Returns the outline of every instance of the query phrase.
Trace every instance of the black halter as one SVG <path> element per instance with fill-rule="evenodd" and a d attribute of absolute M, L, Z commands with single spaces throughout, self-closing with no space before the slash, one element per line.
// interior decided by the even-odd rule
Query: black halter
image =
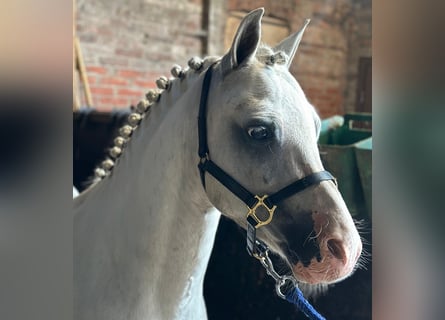
<path fill-rule="evenodd" d="M 275 193 L 269 196 L 267 195 L 259 196 L 251 193 L 210 159 L 210 155 L 207 140 L 207 126 L 206 119 L 208 95 L 214 63 L 206 71 L 203 82 L 200 101 L 198 121 L 199 149 L 198 153 L 200 160 L 198 167 L 200 171 L 201 181 L 205 190 L 205 174 L 207 171 L 211 175 L 241 200 L 248 206 L 247 221 L 247 250 L 249 254 L 255 256 L 267 248 L 264 243 L 256 239 L 256 229 L 271 222 L 273 215 L 278 203 L 283 200 L 311 186 L 326 180 L 336 180 L 328 171 L 316 172 L 294 182 Z M 268 217 L 262 220 L 256 215 L 256 211 L 260 206 L 268 211 Z"/>

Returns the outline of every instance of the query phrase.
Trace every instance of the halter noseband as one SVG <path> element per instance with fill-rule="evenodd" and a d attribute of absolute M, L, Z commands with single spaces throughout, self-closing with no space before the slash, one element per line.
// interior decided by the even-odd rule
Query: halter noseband
<path fill-rule="evenodd" d="M 272 220 L 274 212 L 279 202 L 311 186 L 323 181 L 332 180 L 335 182 L 335 178 L 327 171 L 322 171 L 314 173 L 292 183 L 271 195 L 255 195 L 251 193 L 210 159 L 210 155 L 207 140 L 207 125 L 206 121 L 207 105 L 208 96 L 212 73 L 215 62 L 207 69 L 204 77 L 201 94 L 198 119 L 199 150 L 198 153 L 200 160 L 198 167 L 200 171 L 201 180 L 205 190 L 205 174 L 207 171 L 211 175 L 241 200 L 248 206 L 247 221 L 247 250 L 250 255 L 259 258 L 267 250 L 267 246 L 261 241 L 256 238 L 256 229 L 262 226 L 269 224 Z M 256 214 L 256 210 L 262 206 L 267 212 L 267 218 L 262 219 Z"/>

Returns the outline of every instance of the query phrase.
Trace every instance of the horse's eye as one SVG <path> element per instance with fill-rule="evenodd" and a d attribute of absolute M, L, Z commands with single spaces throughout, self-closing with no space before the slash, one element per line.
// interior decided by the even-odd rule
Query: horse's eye
<path fill-rule="evenodd" d="M 251 138 L 255 139 L 256 140 L 264 140 L 270 138 L 272 135 L 270 131 L 267 127 L 263 126 L 255 126 L 248 128 L 247 132 Z"/>

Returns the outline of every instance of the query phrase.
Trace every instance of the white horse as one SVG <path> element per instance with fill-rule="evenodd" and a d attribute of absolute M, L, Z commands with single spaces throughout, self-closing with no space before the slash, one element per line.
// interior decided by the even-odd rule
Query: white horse
<path fill-rule="evenodd" d="M 110 155 L 95 172 L 97 180 L 91 187 L 74 199 L 74 312 L 76 320 L 150 319 L 207 319 L 203 295 L 203 280 L 221 213 L 246 229 L 246 205 L 235 195 L 210 174 L 206 173 L 203 187 L 198 168 L 198 131 L 197 118 L 206 71 L 211 64 L 214 73 L 209 81 L 206 116 L 206 135 L 212 161 L 245 188 L 256 195 L 272 194 L 295 181 L 323 170 L 317 146 L 320 121 L 299 85 L 288 70 L 306 26 L 273 48 L 260 45 L 262 8 L 248 14 L 240 24 L 229 52 L 221 58 L 191 59 L 188 69 L 172 68 L 173 79 L 160 78 L 157 83 L 164 91 L 148 92 L 147 99 L 139 102 L 136 112 L 130 115 L 129 124 L 121 129 Z M 327 180 L 317 182 L 277 203 L 273 218 L 268 224 L 256 229 L 257 236 L 288 264 L 297 280 L 307 284 L 333 283 L 349 276 L 354 270 L 362 249 L 360 238 L 352 219 L 335 183 Z"/>

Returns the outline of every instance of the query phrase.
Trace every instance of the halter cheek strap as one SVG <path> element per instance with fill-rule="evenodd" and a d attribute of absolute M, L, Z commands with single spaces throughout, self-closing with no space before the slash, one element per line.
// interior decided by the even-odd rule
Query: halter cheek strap
<path fill-rule="evenodd" d="M 335 178 L 327 171 L 316 172 L 309 175 L 292 183 L 271 195 L 255 195 L 250 192 L 210 159 L 210 154 L 207 139 L 207 125 L 206 120 L 208 96 L 214 64 L 212 64 L 207 70 L 204 76 L 199 107 L 198 124 L 199 146 L 198 154 L 200 158 L 198 166 L 200 173 L 202 184 L 205 190 L 205 176 L 206 172 L 211 175 L 229 190 L 247 205 L 248 209 L 247 218 L 247 250 L 249 254 L 258 258 L 263 249 L 267 251 L 267 246 L 256 238 L 256 230 L 260 227 L 268 224 L 272 221 L 274 213 L 279 203 L 285 199 L 311 186 L 321 182 L 331 180 L 335 182 Z M 267 216 L 263 219 L 256 214 L 257 209 L 264 208 L 267 212 Z"/>

